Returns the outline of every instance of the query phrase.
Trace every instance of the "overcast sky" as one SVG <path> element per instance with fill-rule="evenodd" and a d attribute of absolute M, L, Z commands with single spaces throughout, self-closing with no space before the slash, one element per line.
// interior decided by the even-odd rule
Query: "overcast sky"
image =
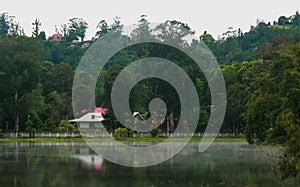
<path fill-rule="evenodd" d="M 228 27 L 241 28 L 244 32 L 249 30 L 251 25 L 255 25 L 257 18 L 267 21 L 277 20 L 280 15 L 290 16 L 300 9 L 300 0 L 244 0 L 185 0 L 108 0 L 104 1 L 100 0 L 82 0 L 78 1 L 64 0 L 0 0 L 0 13 L 7 12 L 11 15 L 16 16 L 16 19 L 25 30 L 26 35 L 31 35 L 32 29 L 31 23 L 37 18 L 43 23 L 41 29 L 46 32 L 47 37 L 55 32 L 55 25 L 59 26 L 67 22 L 69 18 L 78 17 L 83 18 L 89 25 L 88 34 L 87 38 L 91 38 L 96 33 L 96 26 L 99 21 L 105 18 L 110 24 L 115 16 L 121 17 L 122 23 L 126 25 L 137 23 L 140 16 L 144 14 L 148 16 L 148 21 L 153 22 L 162 22 L 169 19 L 175 19 L 189 24 L 192 29 L 196 31 L 197 35 L 201 34 L 206 30 L 215 37 L 226 31 Z"/>

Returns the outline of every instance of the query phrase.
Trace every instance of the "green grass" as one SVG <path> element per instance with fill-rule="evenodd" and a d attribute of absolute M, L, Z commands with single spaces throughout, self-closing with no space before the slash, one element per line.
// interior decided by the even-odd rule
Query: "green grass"
<path fill-rule="evenodd" d="M 46 137 L 44 138 L 40 137 L 36 138 L 16 137 L 8 137 L 4 138 L 0 138 L 0 142 L 20 142 L 24 141 L 37 142 L 85 142 L 84 138 L 78 137 Z M 117 140 L 123 142 L 161 142 L 168 138 L 166 137 L 143 137 L 125 138 L 121 137 L 123 138 L 114 138 Z M 217 138 L 213 141 L 220 142 L 246 142 L 246 138 L 239 136 L 217 136 Z M 92 139 L 87 139 L 90 141 L 111 141 L 110 138 L 90 138 Z M 200 142 L 202 138 L 202 137 L 197 136 L 193 136 L 190 140 L 190 142 Z M 184 141 L 188 140 L 188 138 L 178 137 L 180 138 L 175 138 L 171 140 L 173 141 Z"/>
<path fill-rule="evenodd" d="M 275 28 L 288 30 L 292 28 L 292 26 L 290 25 L 277 25 L 273 27 L 275 27 Z"/>

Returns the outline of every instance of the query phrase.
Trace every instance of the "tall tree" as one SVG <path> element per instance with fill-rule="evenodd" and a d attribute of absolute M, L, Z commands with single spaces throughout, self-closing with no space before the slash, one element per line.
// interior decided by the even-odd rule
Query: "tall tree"
<path fill-rule="evenodd" d="M 9 27 L 8 14 L 6 13 L 2 13 L 0 19 L 0 35 L 7 35 L 9 31 Z"/>
<path fill-rule="evenodd" d="M 25 37 L 17 37 L 19 38 L 12 39 L 4 38 L 0 40 L 0 65 L 5 75 L 0 77 L 2 82 L 6 82 L 5 89 L 3 89 L 1 94 L 6 95 L 5 101 L 5 105 L 9 114 L 9 116 L 14 118 L 15 123 L 15 131 L 18 133 L 20 129 L 20 116 L 23 117 L 26 115 L 21 109 L 21 107 L 24 103 L 25 95 L 31 91 L 37 84 L 39 77 L 38 62 L 41 55 L 41 51 L 42 47 L 37 40 Z"/>
<path fill-rule="evenodd" d="M 117 17 L 114 18 L 114 22 L 112 23 L 110 27 L 111 29 L 111 31 L 116 32 L 121 32 L 124 26 L 121 22 L 121 18 L 117 16 Z"/>
<path fill-rule="evenodd" d="M 99 29 L 96 33 L 96 38 L 100 38 L 102 36 L 106 34 L 110 31 L 110 27 L 109 27 L 107 22 L 104 20 L 102 20 L 98 23 L 96 28 Z"/>
<path fill-rule="evenodd" d="M 131 33 L 131 37 L 135 40 L 141 41 L 142 40 L 146 40 L 150 38 L 151 38 L 151 31 L 150 24 L 147 19 L 147 16 L 145 15 L 141 15 L 140 18 L 139 22 L 138 20 L 138 25 L 137 25 L 138 27 Z"/>
<path fill-rule="evenodd" d="M 39 19 L 36 18 L 34 22 L 32 23 L 33 27 L 32 36 L 37 38 L 39 34 L 40 30 L 41 22 L 40 23 Z"/>
<path fill-rule="evenodd" d="M 72 18 L 70 19 L 69 20 L 68 27 L 68 31 L 69 35 L 74 36 L 75 36 L 80 39 L 81 42 L 83 42 L 86 35 L 86 31 L 88 27 L 87 21 L 86 23 L 82 18 Z"/>
<path fill-rule="evenodd" d="M 0 35 L 12 35 L 14 36 L 25 35 L 23 28 L 20 25 L 16 20 L 15 22 L 15 16 L 8 15 L 8 13 L 2 13 L 0 17 Z"/>
<path fill-rule="evenodd" d="M 192 31 L 188 24 L 184 23 L 174 20 L 168 20 L 163 23 L 162 23 L 155 28 L 154 31 L 158 33 L 157 35 L 158 39 L 159 39 L 165 42 L 169 42 L 173 43 L 177 45 L 181 45 L 183 46 L 187 44 L 186 38 L 189 37 L 195 33 L 195 31 Z"/>

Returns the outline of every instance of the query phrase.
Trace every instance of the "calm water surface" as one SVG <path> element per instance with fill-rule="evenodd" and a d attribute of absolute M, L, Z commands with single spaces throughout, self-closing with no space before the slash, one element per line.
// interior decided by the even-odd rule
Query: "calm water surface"
<path fill-rule="evenodd" d="M 87 187 L 109 187 L 128 186 L 132 187 L 149 186 L 153 187 L 158 186 L 195 186 L 199 187 L 204 186 L 275 186 L 293 187 L 300 186 L 300 177 L 282 181 L 278 174 L 274 171 L 275 165 L 272 160 L 282 151 L 277 148 L 257 146 L 250 146 L 246 143 L 215 143 L 204 153 L 199 153 L 199 143 L 191 143 L 177 155 L 171 159 L 161 164 L 149 167 L 139 168 L 124 167 L 102 159 L 101 157 L 97 155 L 84 143 L 49 143 L 10 142 L 6 143 L 0 143 L 0 186 L 3 187 L 49 187 L 74 187 L 80 186 Z"/>

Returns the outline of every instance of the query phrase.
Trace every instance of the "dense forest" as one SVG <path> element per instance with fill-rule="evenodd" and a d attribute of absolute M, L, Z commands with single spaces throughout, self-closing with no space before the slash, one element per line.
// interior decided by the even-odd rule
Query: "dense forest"
<path fill-rule="evenodd" d="M 297 174 L 300 167 L 300 54 L 300 16 L 297 11 L 296 14 L 289 17 L 282 16 L 272 23 L 266 23 L 262 20 L 258 20 L 255 26 L 245 32 L 240 29 L 229 28 L 220 38 L 216 39 L 206 31 L 199 37 L 210 49 L 220 63 L 227 89 L 227 108 L 224 122 L 221 131 L 227 133 L 244 134 L 250 143 L 286 144 L 287 148 L 280 161 L 280 167 L 284 177 Z M 25 36 L 21 26 L 5 12 L 0 17 L 0 124 L 1 132 L 62 131 L 69 130 L 74 132 L 77 128 L 66 121 L 73 118 L 72 104 L 72 84 L 76 68 L 81 58 L 91 44 L 97 39 L 109 32 L 121 32 L 123 25 L 118 17 L 109 25 L 105 20 L 101 20 L 97 26 L 98 30 L 90 41 L 86 41 L 85 37 L 88 25 L 82 18 L 73 18 L 67 23 L 56 29 L 58 33 L 47 38 L 44 31 L 39 30 L 42 23 L 37 19 L 32 23 L 32 37 Z M 157 47 L 149 45 L 147 51 L 143 48 L 122 50 L 115 58 L 111 59 L 111 66 L 106 67 L 99 77 L 99 84 L 96 90 L 96 104 L 110 109 L 110 89 L 117 74 L 128 64 L 134 60 L 153 55 L 170 58 L 177 62 L 192 78 L 200 94 L 199 99 L 204 106 L 200 113 L 200 120 L 196 132 L 203 132 L 210 114 L 210 95 L 208 85 L 202 73 L 198 71 L 190 64 L 188 59 L 180 58 L 174 52 L 161 50 L 159 54 L 155 54 Z M 147 103 L 153 97 L 161 96 L 172 109 L 173 106 L 175 116 L 179 114 L 177 96 L 170 86 L 158 80 L 147 80 L 136 86 L 132 93 L 131 101 L 133 109 L 142 113 L 147 113 Z M 138 22 L 137 27 L 131 39 L 140 38 L 139 31 L 159 32 L 164 34 L 159 36 L 161 41 L 165 41 L 169 37 L 178 38 L 178 42 L 184 42 L 183 38 L 194 33 L 187 24 L 176 21 L 166 21 L 150 31 L 147 17 L 143 15 Z M 141 95 L 141 90 L 147 93 Z"/>

